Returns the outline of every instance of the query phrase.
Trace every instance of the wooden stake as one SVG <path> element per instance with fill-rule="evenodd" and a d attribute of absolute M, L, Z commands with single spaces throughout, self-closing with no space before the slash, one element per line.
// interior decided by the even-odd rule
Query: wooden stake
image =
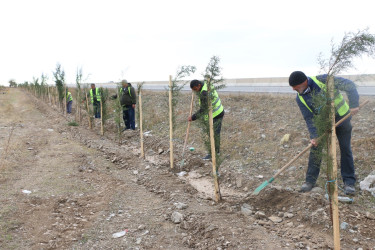
<path fill-rule="evenodd" d="M 65 105 L 64 106 L 66 107 L 63 108 L 64 112 L 64 115 L 67 115 L 67 101 L 68 103 L 67 98 L 67 86 L 65 85 L 64 97 L 65 99 Z"/>
<path fill-rule="evenodd" d="M 213 121 L 212 106 L 211 95 L 210 90 L 211 92 L 210 85 L 210 79 L 208 79 L 206 84 L 208 84 L 208 99 L 207 97 L 208 102 L 208 106 L 209 110 L 208 109 L 209 123 L 210 141 L 211 147 L 212 167 L 213 175 L 214 179 L 215 193 L 215 201 L 217 202 L 221 201 L 221 196 L 219 182 L 216 169 L 216 154 L 215 147 L 214 130 Z"/>
<path fill-rule="evenodd" d="M 145 158 L 144 150 L 144 146 L 143 131 L 143 122 L 142 99 L 142 91 L 140 88 L 139 95 L 139 112 L 140 122 L 139 120 L 140 126 L 140 136 L 141 152 L 141 158 Z"/>
<path fill-rule="evenodd" d="M 92 129 L 91 117 L 89 105 L 87 92 L 85 92 L 86 99 L 86 103 L 88 116 L 89 129 Z"/>
<path fill-rule="evenodd" d="M 331 132 L 328 137 L 328 152 L 331 163 L 332 168 L 328 168 L 328 176 L 329 186 L 330 204 L 332 211 L 332 221 L 333 229 L 334 249 L 340 249 L 340 236 L 339 217 L 338 198 L 337 175 L 337 170 L 336 147 L 336 137 L 335 118 L 334 95 L 334 80 L 332 75 L 328 79 L 328 87 L 327 85 L 329 95 L 331 100 L 331 123 L 332 125 Z M 328 167 L 330 164 L 328 162 Z"/>
<path fill-rule="evenodd" d="M 173 170 L 174 165 L 173 160 L 173 129 L 172 112 L 172 77 L 170 74 L 169 79 L 169 115 L 170 133 L 170 166 Z"/>

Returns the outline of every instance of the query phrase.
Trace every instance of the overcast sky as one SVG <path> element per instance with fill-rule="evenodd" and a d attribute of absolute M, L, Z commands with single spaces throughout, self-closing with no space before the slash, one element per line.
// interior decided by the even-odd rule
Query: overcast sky
<path fill-rule="evenodd" d="M 0 0 L 0 84 L 8 84 L 9 79 L 15 79 L 17 83 L 29 81 L 43 73 L 53 80 L 52 74 L 58 62 L 63 66 L 68 83 L 74 83 L 77 69 L 81 67 L 89 82 L 100 82 L 117 81 L 124 78 L 131 82 L 157 80 L 168 80 L 169 75 L 174 75 L 180 65 L 193 65 L 197 67 L 196 77 L 200 77 L 213 54 L 221 58 L 222 71 L 224 78 L 238 78 L 288 76 L 293 70 L 302 70 L 310 76 L 319 73 L 318 55 L 321 51 L 325 57 L 329 56 L 332 41 L 338 44 L 346 32 L 354 32 L 368 28 L 370 33 L 375 33 L 375 23 L 373 1 L 365 0 L 349 1 L 345 0 L 285 1 L 193 0 L 185 1 L 173 0 L 107 0 L 103 1 L 87 0 Z M 375 59 L 366 57 L 355 61 L 356 70 L 344 72 L 350 74 L 375 74 Z"/>

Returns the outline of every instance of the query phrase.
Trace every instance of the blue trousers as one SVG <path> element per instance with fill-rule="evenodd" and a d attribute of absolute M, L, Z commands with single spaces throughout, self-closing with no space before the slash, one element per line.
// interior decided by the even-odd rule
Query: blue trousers
<path fill-rule="evenodd" d="M 125 129 L 130 129 L 135 130 L 135 111 L 132 105 L 128 105 L 124 107 L 123 108 L 123 118 L 125 125 Z"/>
<path fill-rule="evenodd" d="M 73 101 L 69 101 L 67 104 L 67 113 L 69 113 L 70 114 L 72 110 L 72 105 Z"/>
<path fill-rule="evenodd" d="M 341 174 L 343 181 L 345 184 L 354 186 L 356 181 L 354 165 L 353 157 L 351 147 L 351 137 L 352 127 L 349 119 L 336 128 L 336 134 L 339 144 L 341 156 L 340 160 L 341 170 Z M 321 156 L 322 147 L 319 146 L 311 148 L 309 159 L 308 167 L 306 175 L 306 182 L 315 184 L 320 172 L 321 159 L 322 155 Z"/>
<path fill-rule="evenodd" d="M 101 105 L 99 101 L 98 103 L 94 104 L 93 105 L 93 111 L 96 119 L 97 118 L 101 118 L 100 111 L 100 105 Z"/>

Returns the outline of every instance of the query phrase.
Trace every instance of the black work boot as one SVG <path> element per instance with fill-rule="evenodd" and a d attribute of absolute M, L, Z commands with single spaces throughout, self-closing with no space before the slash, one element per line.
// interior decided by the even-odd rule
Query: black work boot
<path fill-rule="evenodd" d="M 305 182 L 301 187 L 299 191 L 300 192 L 304 193 L 306 192 L 310 192 L 315 185 L 315 184 L 309 182 Z"/>

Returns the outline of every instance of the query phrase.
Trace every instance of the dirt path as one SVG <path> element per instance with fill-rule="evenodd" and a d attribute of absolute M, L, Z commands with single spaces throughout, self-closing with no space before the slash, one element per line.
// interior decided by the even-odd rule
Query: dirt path
<path fill-rule="evenodd" d="M 7 94 L 0 96 L 1 167 L 0 174 L 0 249 L 186 249 L 190 248 L 207 249 L 258 249 L 323 248 L 332 247 L 327 215 L 320 207 L 327 206 L 319 196 L 311 196 L 274 189 L 267 190 L 262 197 L 244 198 L 245 194 L 229 189 L 223 191 L 225 201 L 217 205 L 209 196 L 210 182 L 209 167 L 201 166 L 184 177 L 179 177 L 169 170 L 167 156 L 148 153 L 145 162 L 139 159 L 138 135 L 127 133 L 124 141 L 120 146 L 115 141 L 98 135 L 96 130 L 90 131 L 83 127 L 71 127 L 67 125 L 68 121 L 49 106 L 17 89 L 10 89 Z M 365 233 L 359 242 L 344 241 L 344 245 L 349 248 L 360 245 L 369 248 L 374 242 L 370 228 L 375 225 L 369 219 L 370 223 L 360 229 Z M 112 234 L 127 229 L 126 236 L 112 239 Z M 266 219 L 272 216 L 282 218 L 279 222 Z"/>

